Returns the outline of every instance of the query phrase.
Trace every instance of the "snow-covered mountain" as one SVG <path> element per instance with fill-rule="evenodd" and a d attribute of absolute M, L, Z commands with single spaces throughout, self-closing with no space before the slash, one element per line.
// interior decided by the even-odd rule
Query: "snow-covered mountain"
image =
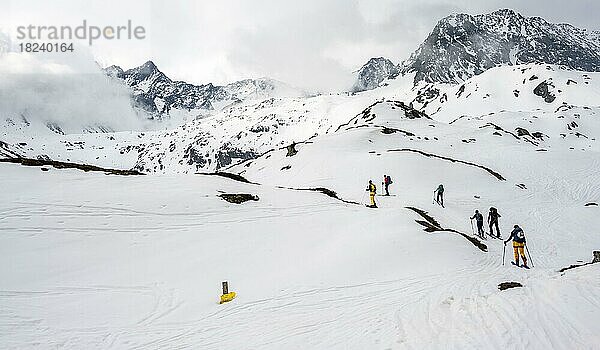
<path fill-rule="evenodd" d="M 405 110 L 412 115 L 424 114 L 438 121 L 449 123 L 455 120 L 475 120 L 507 112 L 560 120 L 562 127 L 554 130 L 551 136 L 546 130 L 532 130 L 526 125 L 511 125 L 506 131 L 518 134 L 516 128 L 528 130 L 531 134 L 540 132 L 551 137 L 561 137 L 571 139 L 596 138 L 580 128 L 581 122 L 574 116 L 565 115 L 566 110 L 582 115 L 597 110 L 600 93 L 598 74 L 575 71 L 558 66 L 529 64 L 531 65 L 496 67 L 470 79 L 462 85 L 444 84 L 413 85 L 414 74 L 390 80 L 386 86 L 354 95 L 350 94 L 323 95 L 306 98 L 273 98 L 244 101 L 202 118 L 194 119 L 172 129 L 142 132 L 116 133 L 105 135 L 56 135 L 51 138 L 30 137 L 27 133 L 4 133 L 1 139 L 11 151 L 32 157 L 47 156 L 53 159 L 67 159 L 109 167 L 132 168 L 147 173 L 185 173 L 221 170 L 242 161 L 252 159 L 274 149 L 284 148 L 293 142 L 301 142 L 335 132 L 343 125 L 356 121 L 357 116 L 370 115 L 370 105 L 387 100 L 403 102 L 392 108 Z M 531 139 L 536 144 L 541 140 Z M 19 146 L 24 141 L 25 147 Z"/>
<path fill-rule="evenodd" d="M 591 33 L 568 24 L 552 24 L 539 17 L 525 17 L 512 10 L 505 9 L 486 14 L 473 16 L 466 14 L 455 14 L 440 20 L 427 38 L 400 68 L 403 73 L 416 72 L 415 81 L 446 83 L 458 83 L 498 65 L 514 65 L 532 63 L 543 63 L 563 66 L 582 71 L 600 71 L 600 43 L 597 33 Z"/>
<path fill-rule="evenodd" d="M 308 98 L 270 98 L 263 100 L 253 100 L 241 102 L 225 108 L 221 111 L 205 117 L 193 120 L 172 130 L 160 131 L 148 133 L 140 140 L 144 141 L 134 151 L 138 153 L 138 160 L 134 167 L 141 172 L 172 172 L 183 173 L 220 170 L 244 160 L 252 159 L 274 148 L 284 147 L 293 142 L 303 141 L 315 136 L 332 132 L 342 123 L 346 122 L 349 116 L 358 112 L 370 102 L 371 95 L 364 99 L 356 99 L 345 94 L 321 95 Z"/>
<path fill-rule="evenodd" d="M 485 115 L 509 111 L 520 113 L 545 113 L 553 118 L 564 116 L 563 109 L 598 108 L 597 99 L 600 93 L 600 84 L 597 73 L 589 73 L 567 70 L 558 66 L 544 66 L 531 64 L 523 66 L 497 67 L 470 79 L 463 85 L 439 84 L 427 87 L 430 95 L 424 94 L 422 86 L 412 87 L 413 74 L 391 80 L 387 86 L 352 96 L 340 95 L 320 96 L 298 99 L 285 98 L 248 102 L 229 107 L 209 117 L 194 120 L 173 130 L 148 133 L 142 138 L 142 144 L 136 149 L 139 153 L 135 168 L 143 172 L 186 172 L 219 170 L 241 161 L 254 158 L 273 149 L 283 148 L 293 142 L 304 141 L 318 135 L 332 134 L 342 125 L 353 122 L 353 118 L 364 115 L 374 102 L 385 100 L 404 101 L 403 107 L 409 114 L 418 115 L 423 112 L 436 119 L 447 123 L 460 118 L 480 118 Z M 571 128 L 572 117 L 566 119 L 559 135 L 574 135 L 578 131 Z M 509 129 L 515 133 L 515 126 Z M 503 85 L 498 85 L 499 80 L 503 81 Z"/>
<path fill-rule="evenodd" d="M 206 84 L 196 85 L 181 81 L 175 81 L 171 79 L 162 72 L 158 68 L 152 61 L 148 61 L 141 66 L 127 70 L 115 65 L 105 68 L 106 74 L 114 78 L 122 80 L 128 86 L 132 88 L 134 105 L 155 118 L 163 118 L 169 116 L 172 110 L 180 110 L 184 111 L 197 110 L 211 111 L 218 110 L 227 105 L 240 102 L 249 99 L 262 99 L 271 97 L 290 96 L 295 97 L 306 96 L 305 92 L 288 86 L 281 82 L 269 78 L 247 79 L 221 86 L 210 83 Z"/>
<path fill-rule="evenodd" d="M 334 132 L 357 115 L 361 115 L 375 102 L 385 100 L 400 101 L 414 113 L 424 113 L 433 118 L 447 122 L 463 117 L 480 117 L 485 114 L 509 110 L 524 112 L 538 110 L 553 113 L 562 105 L 595 108 L 598 93 L 594 74 L 577 72 L 564 65 L 515 65 L 521 60 L 507 62 L 510 68 L 482 69 L 479 76 L 470 68 L 463 71 L 451 70 L 461 56 L 448 62 L 451 51 L 448 45 L 461 49 L 468 59 L 475 57 L 464 52 L 499 53 L 491 48 L 500 41 L 500 27 L 507 30 L 506 40 L 523 45 L 524 38 L 531 38 L 530 45 L 537 48 L 543 40 L 541 34 L 548 36 L 552 27 L 556 43 L 563 43 L 579 36 L 590 41 L 575 47 L 571 53 L 558 44 L 550 47 L 544 57 L 557 58 L 574 56 L 587 45 L 592 48 L 595 37 L 568 25 L 552 25 L 538 18 L 525 18 L 512 11 L 504 10 L 480 16 L 454 15 L 440 21 L 428 40 L 437 35 L 447 39 L 438 41 L 440 53 L 432 71 L 455 72 L 468 81 L 461 85 L 448 81 L 430 83 L 418 80 L 421 72 L 414 70 L 399 76 L 397 67 L 387 58 L 373 58 L 359 70 L 359 90 L 374 89 L 357 94 L 337 94 L 310 96 L 269 79 L 245 80 L 222 86 L 191 84 L 170 79 L 150 61 L 139 67 L 127 70 L 112 66 L 105 69 L 105 73 L 133 90 L 135 105 L 158 118 L 184 111 L 194 116 L 179 125 L 157 131 L 116 133 L 106 136 L 62 136 L 59 124 L 45 124 L 58 134 L 40 142 L 40 134 L 28 125 L 27 119 L 1 122 L 6 149 L 20 154 L 98 163 L 104 166 L 134 168 L 142 172 L 179 173 L 220 170 L 242 161 L 255 158 L 268 151 Z M 465 36 L 466 27 L 479 38 L 464 43 L 457 41 Z M 531 57 L 535 51 L 522 52 L 517 50 L 513 57 Z M 412 57 L 422 57 L 425 43 Z M 585 51 L 579 62 L 594 53 Z M 112 131 L 99 128 L 101 132 Z"/>
<path fill-rule="evenodd" d="M 459 76 L 465 80 L 428 82 L 415 70 L 388 80 L 389 62 L 383 59 L 364 69 L 366 85 L 376 87 L 369 91 L 313 96 L 272 96 L 269 89 L 245 82 L 222 86 L 196 86 L 171 80 L 150 63 L 129 71 L 112 66 L 99 76 L 110 93 L 116 78 L 122 91 L 133 91 L 139 106 L 160 117 L 176 111 L 214 109 L 209 113 L 164 130 L 91 133 L 48 132 L 50 127 L 13 113 L 0 120 L 0 159 L 0 181 L 3 190 L 0 205 L 0 277 L 0 348 L 66 347 L 71 348 L 316 349 L 595 349 L 600 331 L 600 264 L 592 264 L 592 251 L 598 251 L 597 221 L 600 198 L 600 72 L 587 72 L 565 65 L 506 63 Z M 491 206 L 500 211 L 499 231 L 505 240 L 516 223 L 526 231 L 529 270 L 512 264 L 513 248 L 490 236 L 476 237 L 470 218 L 476 208 L 486 214 Z M 136 169 L 147 176 L 128 171 L 126 177 L 85 166 L 72 170 L 67 162 L 90 164 L 105 168 Z M 377 187 L 377 210 L 364 207 L 369 197 L 364 188 L 371 179 Z M 82 111 L 80 101 L 65 93 L 59 111 Z M 218 304 L 223 280 L 238 296 L 228 304 Z M 432 192 L 441 182 L 445 188 L 445 208 L 432 202 Z M 110 98 L 88 93 L 86 102 L 101 110 Z M 380 185 L 383 174 L 392 176 L 391 195 L 384 197 Z M 561 57 L 560 46 L 553 46 L 547 56 Z M 118 110 L 107 110 L 103 116 L 122 117 Z M 129 94 L 121 95 L 121 104 L 129 108 Z M 240 204 L 230 198 L 252 198 Z M 31 104 L 19 103 L 16 112 Z"/>
<path fill-rule="evenodd" d="M 451 122 L 459 118 L 480 117 L 502 111 L 544 113 L 556 114 L 557 117 L 564 116 L 564 112 L 575 107 L 593 109 L 598 108 L 600 96 L 598 74 L 571 70 L 561 66 L 540 65 L 530 64 L 519 66 L 502 66 L 493 68 L 478 76 L 472 77 L 464 83 L 459 85 L 438 84 L 428 90 L 431 94 L 429 99 L 424 99 L 423 91 L 418 89 L 418 94 L 412 102 L 414 107 L 427 113 L 436 119 L 446 122 Z M 572 129 L 564 129 L 565 133 Z"/>
<path fill-rule="evenodd" d="M 10 331 L 0 338 L 1 348 L 28 348 L 43 344 L 81 348 L 249 348 L 272 349 L 301 348 L 355 349 L 390 348 L 433 349 L 502 349 L 525 343 L 528 349 L 594 349 L 599 332 L 600 264 L 590 264 L 593 250 L 598 250 L 597 222 L 600 193 L 600 118 L 600 73 L 586 73 L 549 65 L 532 65 L 492 68 L 460 85 L 438 85 L 442 98 L 433 100 L 424 108 L 409 101 L 417 95 L 410 76 L 389 81 L 389 85 L 359 94 L 265 101 L 264 107 L 247 102 L 205 119 L 199 119 L 167 132 L 56 135 L 56 139 L 19 139 L 8 134 L 10 146 L 0 142 L 0 155 L 33 157 L 41 151 L 52 158 L 128 168 L 141 161 L 147 176 L 107 176 L 102 173 L 0 163 L 3 199 L 0 203 L 0 244 L 6 264 L 0 264 L 4 292 L 0 293 L 0 320 Z M 475 209 L 485 212 L 492 206 L 500 211 L 500 232 L 505 240 L 516 223 L 526 231 L 529 269 L 513 266 L 512 248 L 487 235 L 485 240 L 475 236 L 469 219 Z M 281 146 L 237 164 L 243 157 L 232 157 L 230 165 L 221 160 L 220 169 L 248 179 L 208 175 L 176 176 L 171 173 L 216 169 L 214 153 L 223 141 L 232 142 L 243 152 L 248 145 L 260 150 L 295 138 L 295 153 Z M 367 180 L 373 180 L 378 188 L 378 209 L 365 208 Z M 218 305 L 222 280 L 238 295 L 230 304 Z M 432 192 L 441 182 L 445 187 L 445 209 L 432 203 Z M 382 174 L 392 175 L 391 196 L 380 196 Z M 224 195 L 249 194 L 253 200 L 238 205 L 222 199 Z M 514 289 L 498 289 L 507 281 Z M 544 81 L 548 90 L 536 88 Z M 565 272 L 561 269 L 581 265 Z"/>
<path fill-rule="evenodd" d="M 399 73 L 399 69 L 393 62 L 386 58 L 382 57 L 372 58 L 358 70 L 358 74 L 357 81 L 351 90 L 356 92 L 370 90 L 376 88 L 385 80 L 395 78 Z"/>
<path fill-rule="evenodd" d="M 373 89 L 386 79 L 393 79 L 400 74 L 415 73 L 415 83 L 460 83 L 493 67 L 501 65 L 516 65 L 532 63 L 562 65 L 572 69 L 583 71 L 600 71 L 600 32 L 581 29 L 568 24 L 553 24 L 539 17 L 526 17 L 510 9 L 503 9 L 491 13 L 472 16 L 468 14 L 454 14 L 440 20 L 426 39 L 408 59 L 397 65 L 387 58 L 372 58 L 359 70 L 353 91 L 361 91 Z"/>

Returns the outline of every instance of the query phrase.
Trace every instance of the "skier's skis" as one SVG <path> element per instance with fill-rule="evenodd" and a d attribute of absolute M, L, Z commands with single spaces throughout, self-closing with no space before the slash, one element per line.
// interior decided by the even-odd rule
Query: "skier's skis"
<path fill-rule="evenodd" d="M 524 265 L 517 265 L 514 261 L 510 263 L 513 265 L 521 268 L 530 269 L 528 266 Z"/>
<path fill-rule="evenodd" d="M 485 232 L 485 234 L 490 236 L 491 237 L 498 240 L 502 240 L 502 239 L 489 233 Z"/>
<path fill-rule="evenodd" d="M 470 237 L 478 239 L 485 240 L 485 238 L 484 238 L 479 235 L 475 233 L 474 232 L 471 236 L 470 234 Z"/>

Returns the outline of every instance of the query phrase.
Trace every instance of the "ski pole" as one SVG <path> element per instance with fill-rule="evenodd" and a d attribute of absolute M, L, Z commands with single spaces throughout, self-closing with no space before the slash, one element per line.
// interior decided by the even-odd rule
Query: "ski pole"
<path fill-rule="evenodd" d="M 524 244 L 528 255 L 529 255 L 529 260 L 531 264 L 532 267 L 534 267 L 534 265 L 531 258 L 530 252 L 529 252 L 527 244 Z"/>
<path fill-rule="evenodd" d="M 505 256 L 506 246 L 506 242 L 504 245 L 503 253 L 502 262 L 503 267 L 505 263 Z"/>
<path fill-rule="evenodd" d="M 473 235 L 475 234 L 474 231 L 473 221 L 471 218 L 470 222 L 471 222 L 472 231 Z"/>
<path fill-rule="evenodd" d="M 435 204 L 435 192 L 434 190 L 432 200 L 432 204 Z"/>

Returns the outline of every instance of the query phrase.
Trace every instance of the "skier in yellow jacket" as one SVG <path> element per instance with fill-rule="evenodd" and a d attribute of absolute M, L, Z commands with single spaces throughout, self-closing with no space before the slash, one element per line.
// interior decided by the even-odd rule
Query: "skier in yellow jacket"
<path fill-rule="evenodd" d="M 375 202 L 376 188 L 377 187 L 373 184 L 372 180 L 369 180 L 369 183 L 367 188 L 366 191 L 368 191 L 370 196 L 370 205 L 367 205 L 372 208 L 377 208 L 377 206 Z"/>

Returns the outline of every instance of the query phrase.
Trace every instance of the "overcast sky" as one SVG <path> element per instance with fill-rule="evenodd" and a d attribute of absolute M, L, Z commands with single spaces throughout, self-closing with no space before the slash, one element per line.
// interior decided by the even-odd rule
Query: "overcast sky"
<path fill-rule="evenodd" d="M 84 18 L 91 24 L 101 26 L 126 24 L 128 19 L 146 28 L 147 39 L 139 41 L 99 41 L 92 46 L 93 55 L 102 65 L 117 64 L 125 68 L 136 66 L 150 59 L 164 72 L 172 78 L 197 83 L 223 83 L 245 78 L 267 76 L 301 87 L 321 89 L 336 89 L 348 87 L 352 78 L 352 73 L 371 57 L 385 56 L 397 63 L 408 57 L 425 38 L 439 19 L 452 13 L 463 12 L 474 14 L 490 12 L 500 8 L 511 8 L 527 16 L 540 16 L 552 22 L 567 22 L 579 27 L 595 30 L 600 29 L 597 15 L 600 11 L 600 0 L 368 0 L 309 0 L 295 1 L 277 0 L 193 1 L 162 0 L 140 1 L 109 0 L 95 1 L 65 0 L 1 0 L 0 27 L 13 33 L 18 25 L 79 25 Z"/>

